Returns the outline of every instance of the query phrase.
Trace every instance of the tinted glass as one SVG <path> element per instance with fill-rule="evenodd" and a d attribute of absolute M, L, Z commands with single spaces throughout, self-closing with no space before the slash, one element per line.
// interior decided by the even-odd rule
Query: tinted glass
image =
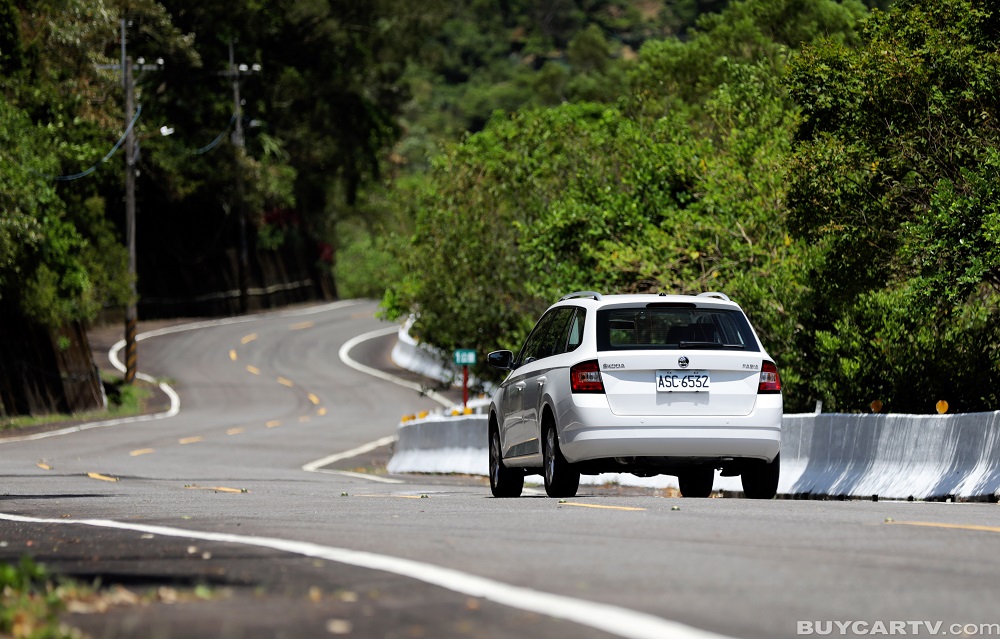
<path fill-rule="evenodd" d="M 518 361 L 520 365 L 565 352 L 567 325 L 574 312 L 573 307 L 562 307 L 551 310 L 542 317 L 529 336 L 519 355 Z"/>
<path fill-rule="evenodd" d="M 569 325 L 569 331 L 566 344 L 566 352 L 572 351 L 579 347 L 582 341 L 586 314 L 585 309 L 577 309 Z"/>
<path fill-rule="evenodd" d="M 760 351 L 748 323 L 742 312 L 734 310 L 684 307 L 680 308 L 638 308 L 605 309 L 598 312 L 598 350 L 651 349 L 710 349 Z"/>

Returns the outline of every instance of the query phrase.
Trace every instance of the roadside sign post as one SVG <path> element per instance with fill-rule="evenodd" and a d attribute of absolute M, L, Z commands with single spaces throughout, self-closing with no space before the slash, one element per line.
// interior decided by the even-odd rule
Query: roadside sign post
<path fill-rule="evenodd" d="M 453 360 L 456 365 L 461 365 L 463 369 L 463 409 L 467 408 L 468 398 L 468 366 L 477 364 L 477 355 L 475 350 L 471 349 L 455 349 L 453 356 Z"/>

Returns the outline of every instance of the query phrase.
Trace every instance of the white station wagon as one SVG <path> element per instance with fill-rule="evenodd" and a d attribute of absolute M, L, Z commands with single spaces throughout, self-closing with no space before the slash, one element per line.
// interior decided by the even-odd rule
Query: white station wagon
<path fill-rule="evenodd" d="M 567 294 L 541 317 L 516 357 L 511 351 L 496 351 L 488 355 L 490 365 L 510 372 L 492 399 L 489 416 L 490 485 L 495 497 L 516 497 L 521 494 L 525 475 L 542 474 L 547 495 L 567 498 L 577 493 L 581 474 L 629 472 L 638 476 L 676 475 L 683 497 L 708 497 L 712 491 L 716 468 L 725 476 L 740 476 L 746 497 L 770 500 L 776 494 L 780 465 L 780 435 L 783 409 L 779 373 L 740 307 L 723 294 L 713 292 L 692 296 L 668 295 L 605 295 L 589 291 Z"/>

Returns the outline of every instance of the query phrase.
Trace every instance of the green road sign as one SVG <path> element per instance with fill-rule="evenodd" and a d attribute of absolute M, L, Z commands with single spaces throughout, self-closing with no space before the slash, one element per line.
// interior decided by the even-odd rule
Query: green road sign
<path fill-rule="evenodd" d="M 453 359 L 456 365 L 466 366 L 475 365 L 477 362 L 477 355 L 475 350 L 471 349 L 458 349 L 454 351 Z"/>

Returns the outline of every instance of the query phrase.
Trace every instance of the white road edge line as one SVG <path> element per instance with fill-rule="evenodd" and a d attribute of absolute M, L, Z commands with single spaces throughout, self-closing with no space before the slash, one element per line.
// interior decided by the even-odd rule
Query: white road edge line
<path fill-rule="evenodd" d="M 383 483 L 398 484 L 406 483 L 402 480 L 367 475 L 348 471 L 331 470 L 321 468 L 344 459 L 352 458 L 390 444 L 396 440 L 396 435 L 390 435 L 350 450 L 325 457 L 303 465 L 301 469 L 307 472 L 314 472 L 352 477 Z"/>
<path fill-rule="evenodd" d="M 168 410 L 160 413 L 115 419 L 78 425 L 61 429 L 28 435 L 0 439 L 0 445 L 17 442 L 39 440 L 94 429 L 126 424 L 158 420 L 176 416 L 180 411 L 180 398 L 171 386 L 145 374 L 138 372 L 137 377 L 152 384 L 156 384 L 169 398 L 170 406 Z M 364 300 L 343 300 L 319 306 L 302 309 L 280 311 L 269 313 L 189 323 L 146 332 L 136 336 L 137 341 L 153 337 L 203 328 L 248 322 L 264 318 L 309 315 L 359 304 Z M 112 365 L 121 372 L 125 373 L 125 367 L 118 357 L 118 353 L 125 345 L 125 340 L 120 340 L 112 346 L 107 355 Z"/>
<path fill-rule="evenodd" d="M 360 343 L 368 340 L 398 332 L 398 325 L 376 330 L 354 337 L 343 344 L 339 352 L 339 356 L 343 363 L 354 369 L 381 379 L 425 394 L 430 398 L 446 407 L 452 407 L 455 403 L 434 390 L 426 390 L 419 384 L 362 364 L 350 357 L 349 352 Z"/>
<path fill-rule="evenodd" d="M 149 534 L 266 548 L 389 573 L 413 579 L 471 597 L 481 598 L 503 605 L 553 618 L 562 619 L 629 639 L 726 639 L 730 638 L 645 613 L 629 610 L 621 607 L 513 586 L 493 580 L 422 562 L 312 543 L 263 537 L 253 537 L 224 533 L 199 532 L 169 527 L 126 523 L 112 520 L 88 519 L 74 520 L 33 518 L 4 513 L 0 513 L 0 520 L 32 524 L 82 525 L 132 531 Z"/>

